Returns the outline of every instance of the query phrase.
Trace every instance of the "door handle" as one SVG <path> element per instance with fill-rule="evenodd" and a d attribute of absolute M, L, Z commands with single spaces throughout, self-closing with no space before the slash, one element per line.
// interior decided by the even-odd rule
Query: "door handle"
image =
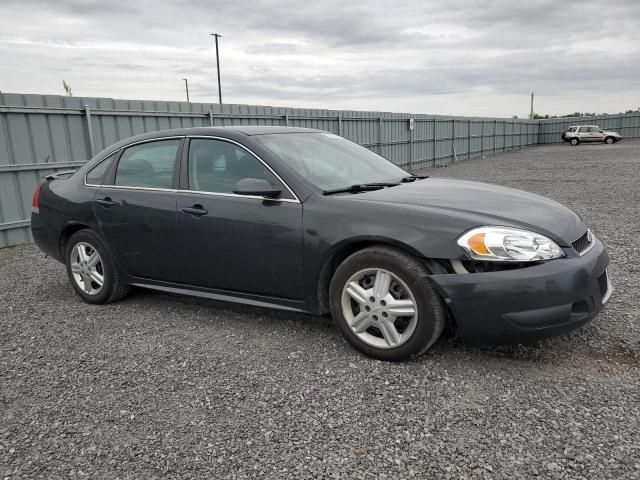
<path fill-rule="evenodd" d="M 115 205 L 115 202 L 111 200 L 111 198 L 110 197 L 106 197 L 102 199 L 96 199 L 95 202 L 96 203 L 104 207 L 110 207 Z"/>
<path fill-rule="evenodd" d="M 196 216 L 202 216 L 208 214 L 208 211 L 198 204 L 197 204 L 192 207 L 186 207 L 181 210 L 185 213 Z"/>

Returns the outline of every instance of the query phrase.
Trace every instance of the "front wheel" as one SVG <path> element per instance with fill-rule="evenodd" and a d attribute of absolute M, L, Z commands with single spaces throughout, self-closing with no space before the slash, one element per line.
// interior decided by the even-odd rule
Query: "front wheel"
<path fill-rule="evenodd" d="M 421 262 L 399 250 L 387 247 L 371 247 L 355 253 L 344 261 L 337 269 L 332 279 L 330 289 L 330 304 L 332 316 L 338 329 L 354 348 L 367 355 L 381 360 L 398 361 L 414 358 L 424 353 L 439 337 L 444 329 L 446 317 L 442 301 L 425 279 L 430 273 Z"/>
<path fill-rule="evenodd" d="M 77 232 L 70 238 L 67 244 L 65 260 L 68 275 L 73 287 L 80 297 L 88 303 L 99 304 L 112 302 L 121 298 L 127 294 L 129 289 L 108 248 L 99 236 L 90 230 L 86 229 Z"/>
<path fill-rule="evenodd" d="M 611 137 L 606 137 L 608 138 L 604 138 L 606 139 L 604 140 L 606 144 L 610 144 L 609 145 L 614 143 L 614 139 Z"/>
<path fill-rule="evenodd" d="M 570 144 L 573 146 L 577 146 L 580 142 L 577 138 L 573 138 L 572 140 L 571 138 Z"/>

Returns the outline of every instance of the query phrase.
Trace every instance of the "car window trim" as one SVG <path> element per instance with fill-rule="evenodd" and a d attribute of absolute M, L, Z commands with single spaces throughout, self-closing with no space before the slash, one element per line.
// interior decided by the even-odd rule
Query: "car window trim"
<path fill-rule="evenodd" d="M 109 176 L 110 171 L 112 168 L 114 163 L 118 161 L 120 154 L 120 150 L 116 150 L 103 158 L 85 172 L 84 177 L 84 186 L 96 186 L 98 187 L 102 185 L 102 181 Z M 110 160 L 111 158 L 111 164 L 102 177 L 101 184 L 91 184 L 87 183 L 87 176 L 99 166 L 103 163 Z"/>
<path fill-rule="evenodd" d="M 256 199 L 264 201 L 295 203 L 302 203 L 296 194 L 274 169 L 247 147 L 238 142 L 224 137 L 201 135 L 181 135 L 179 136 L 162 137 L 158 138 L 142 140 L 125 145 L 111 152 L 94 165 L 91 169 L 84 174 L 84 186 L 102 188 L 115 189 L 168 192 L 173 193 L 183 193 L 231 197 Z M 116 169 L 123 151 L 128 148 L 140 144 L 163 140 L 180 139 L 184 140 L 179 150 L 178 173 L 178 187 L 182 183 L 183 175 L 188 175 L 182 164 L 188 162 L 188 140 L 193 138 L 219 140 L 228 142 L 236 145 L 245 150 L 259 161 L 278 179 L 294 198 L 267 198 L 262 196 L 246 195 L 231 193 L 198 191 L 180 188 L 164 188 L 121 186 L 110 184 L 106 185 L 88 184 L 86 180 L 87 174 L 101 163 L 116 154 L 115 158 L 112 165 L 109 170 Z"/>
<path fill-rule="evenodd" d="M 140 144 L 166 140 L 185 139 L 185 135 L 180 135 L 178 136 L 172 136 L 141 140 L 120 147 L 107 155 L 90 168 L 83 176 L 83 183 L 85 187 L 112 187 L 117 185 L 100 185 L 87 183 L 87 174 L 103 162 L 112 157 L 112 155 L 117 154 L 113 161 L 114 162 L 105 174 L 105 178 L 107 177 L 111 169 L 118 166 L 122 152 L 126 149 Z M 171 191 L 176 189 L 168 189 L 145 187 L 133 187 L 117 186 L 120 188 L 130 188 L 147 189 Z M 179 156 L 184 142 L 184 140 L 178 148 L 178 154 Z M 175 181 L 176 170 L 174 164 L 174 179 Z"/>
<path fill-rule="evenodd" d="M 198 139 L 218 140 L 236 145 L 250 154 L 266 167 L 286 189 L 294 198 L 270 198 L 267 200 L 295 203 L 301 203 L 298 197 L 293 190 L 271 166 L 266 163 L 263 159 L 250 149 L 244 145 L 234 140 L 224 137 L 205 135 L 187 135 L 185 140 Z M 211 192 L 181 188 L 178 191 L 182 193 L 192 193 L 232 197 L 252 198 L 265 200 L 265 197 L 252 195 L 244 195 L 232 193 L 218 192 Z M 180 167 L 181 172 L 180 179 L 181 186 L 188 186 L 188 154 L 189 146 L 185 149 L 182 156 L 182 161 Z"/>
<path fill-rule="evenodd" d="M 100 189 L 122 189 L 127 190 L 148 191 L 172 193 L 180 193 L 204 195 L 218 196 L 242 198 L 253 199 L 264 201 L 275 202 L 302 203 L 295 199 L 281 198 L 270 198 L 262 196 L 227 193 L 210 192 L 182 189 L 171 189 L 147 187 L 136 187 L 112 185 L 101 185 Z"/>
<path fill-rule="evenodd" d="M 144 142 L 140 142 L 128 145 L 125 149 L 120 152 L 115 166 L 112 170 L 112 176 L 110 185 L 121 187 L 136 188 L 143 188 L 151 190 L 175 190 L 178 186 L 178 179 L 177 175 L 181 157 L 182 149 L 185 142 L 185 136 L 178 136 L 176 137 L 164 137 L 153 139 L 149 139 Z M 130 185 L 116 185 L 119 166 L 124 154 L 129 149 L 142 144 L 163 142 L 174 140 L 180 140 L 174 155 L 171 182 L 171 188 L 163 187 L 138 187 Z"/>

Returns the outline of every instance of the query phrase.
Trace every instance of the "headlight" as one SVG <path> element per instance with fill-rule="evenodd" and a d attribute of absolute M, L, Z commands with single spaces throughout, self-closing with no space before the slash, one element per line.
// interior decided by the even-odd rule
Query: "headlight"
<path fill-rule="evenodd" d="M 553 259 L 566 256 L 561 248 L 553 241 L 545 236 L 525 230 L 505 227 L 480 227 L 471 230 L 462 235 L 457 242 L 473 259 L 487 261 L 527 262 Z"/>

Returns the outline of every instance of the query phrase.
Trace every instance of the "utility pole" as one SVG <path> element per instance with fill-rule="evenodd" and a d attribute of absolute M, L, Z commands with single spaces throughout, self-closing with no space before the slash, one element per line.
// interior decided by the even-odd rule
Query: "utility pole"
<path fill-rule="evenodd" d="M 188 103 L 190 103 L 189 93 L 188 80 L 187 78 L 183 78 L 183 79 L 185 83 L 186 98 Z"/>
<path fill-rule="evenodd" d="M 222 104 L 221 84 L 220 73 L 219 51 L 218 44 L 218 38 L 223 36 L 217 33 L 216 33 L 209 34 L 215 38 L 216 55 L 217 73 L 218 83 L 219 103 Z"/>
<path fill-rule="evenodd" d="M 531 95 L 530 116 L 528 117 L 531 119 L 533 119 L 534 115 L 534 92 L 532 92 Z"/>

